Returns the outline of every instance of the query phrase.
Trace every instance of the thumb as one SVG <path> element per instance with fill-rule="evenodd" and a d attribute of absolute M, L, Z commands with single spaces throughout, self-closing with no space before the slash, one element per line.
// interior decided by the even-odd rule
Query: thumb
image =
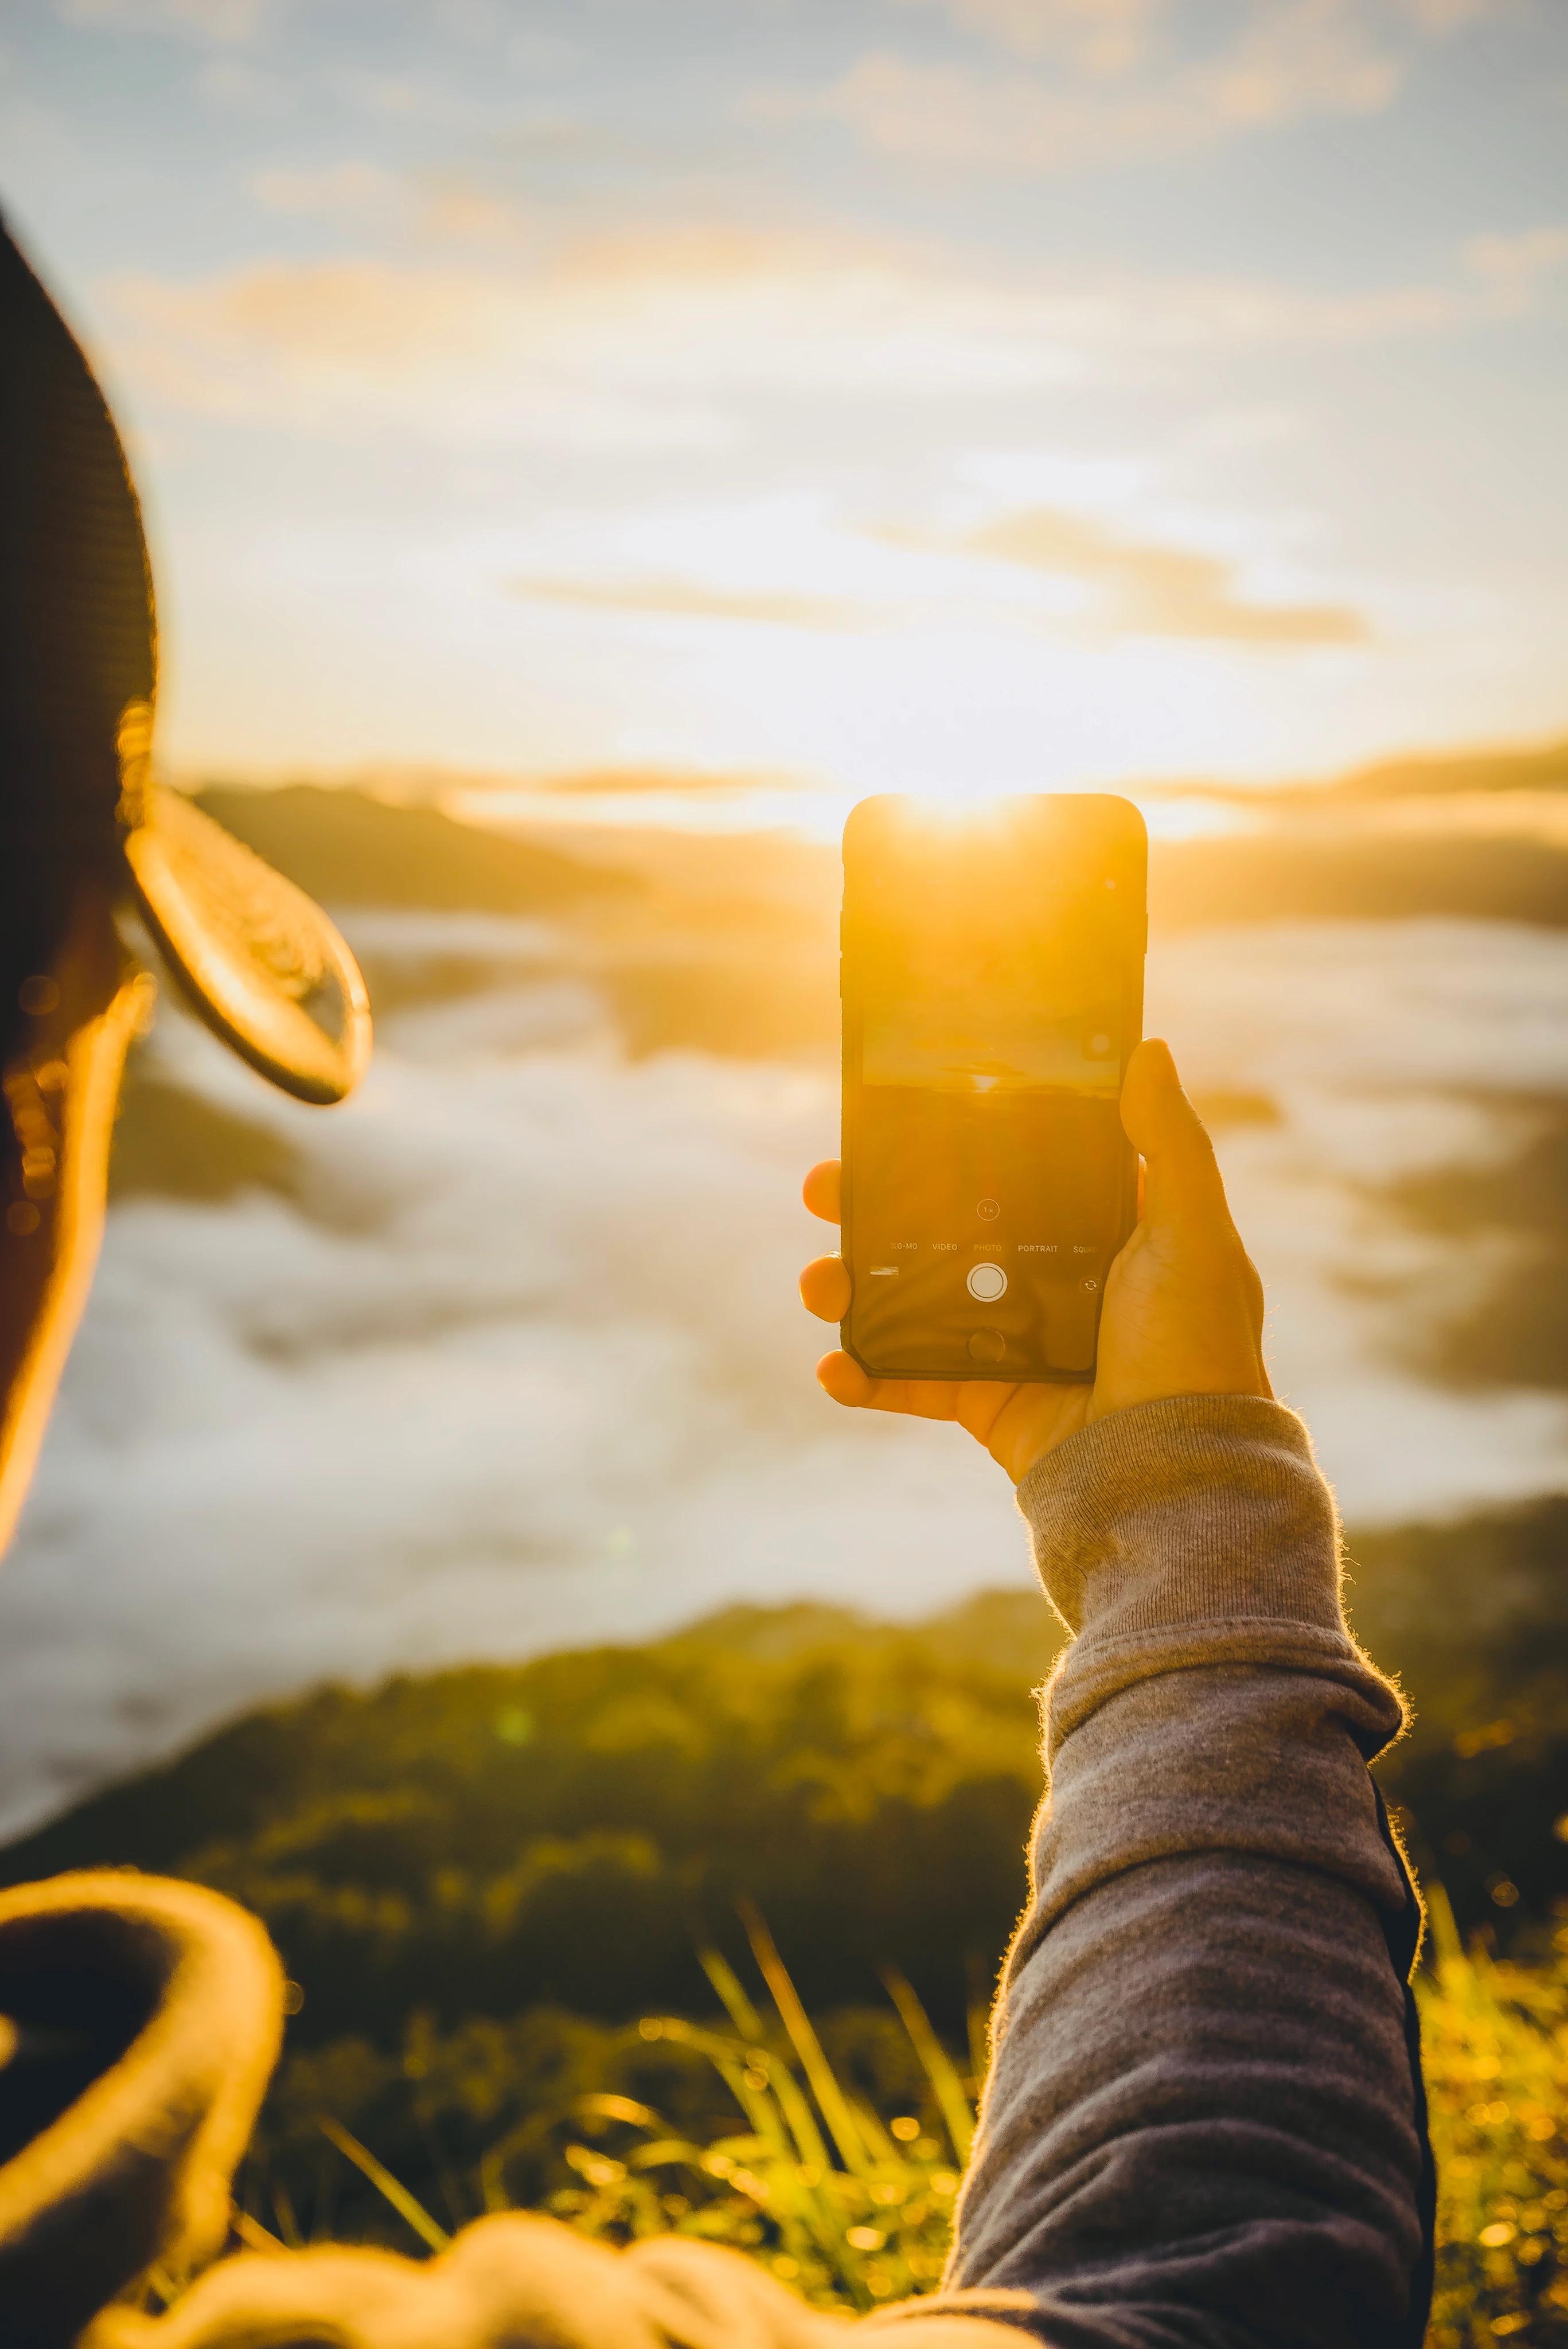
<path fill-rule="evenodd" d="M 1231 1226 L 1221 1176 L 1208 1133 L 1181 1085 L 1168 1046 L 1160 1039 L 1148 1039 L 1137 1045 L 1128 1062 L 1121 1097 L 1121 1115 L 1125 1133 L 1146 1162 L 1147 1216 L 1151 1222 L 1175 1220 L 1187 1225 Z"/>

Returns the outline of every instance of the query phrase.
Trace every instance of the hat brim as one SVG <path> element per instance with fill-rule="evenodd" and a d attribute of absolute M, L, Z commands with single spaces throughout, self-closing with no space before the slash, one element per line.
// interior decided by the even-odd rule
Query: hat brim
<path fill-rule="evenodd" d="M 183 796 L 162 786 L 149 784 L 124 846 L 141 914 L 202 1019 L 264 1076 L 301 1101 L 322 1106 L 339 1102 L 354 1089 L 368 1064 L 371 1045 L 371 1014 L 363 977 L 346 942 L 316 903 Z"/>

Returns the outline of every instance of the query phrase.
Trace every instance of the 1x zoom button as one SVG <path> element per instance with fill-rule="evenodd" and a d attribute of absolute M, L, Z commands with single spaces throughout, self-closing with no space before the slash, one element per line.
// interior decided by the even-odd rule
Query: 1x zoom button
<path fill-rule="evenodd" d="M 966 1284 L 970 1293 L 980 1302 L 992 1303 L 1000 1299 L 1008 1288 L 1008 1278 L 1004 1269 L 998 1264 L 983 1261 L 974 1265 L 969 1272 Z"/>

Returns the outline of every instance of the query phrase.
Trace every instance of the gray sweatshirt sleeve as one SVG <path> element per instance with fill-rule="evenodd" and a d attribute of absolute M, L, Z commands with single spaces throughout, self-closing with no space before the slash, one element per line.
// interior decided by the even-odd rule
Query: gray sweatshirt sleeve
<path fill-rule="evenodd" d="M 1043 1697 L 1048 1790 L 1033 1835 L 1031 1899 L 1004 1969 L 979 2134 L 943 2292 L 898 2313 L 906 2323 L 940 2310 L 1000 2318 L 1057 2349 L 1394 2349 L 1420 2342 L 1428 2292 L 1430 2164 L 1407 1974 L 1418 1937 L 1419 1906 L 1366 1764 L 1401 1728 L 1400 1699 L 1351 1640 L 1341 1610 L 1338 1521 L 1300 1420 L 1262 1399 L 1193 1397 L 1137 1408 L 1099 1421 L 1036 1466 L 1019 1493 L 1045 1589 L 1074 1635 Z"/>

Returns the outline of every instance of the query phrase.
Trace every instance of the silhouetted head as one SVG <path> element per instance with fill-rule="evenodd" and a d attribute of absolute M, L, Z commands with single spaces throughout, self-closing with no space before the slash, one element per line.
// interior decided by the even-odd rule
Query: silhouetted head
<path fill-rule="evenodd" d="M 0 1059 L 8 1118 L 0 1127 L 0 1546 L 14 1525 L 96 1254 L 107 1181 L 109 1141 L 124 1052 L 153 991 L 120 945 L 114 915 L 132 900 L 196 1009 L 217 1033 L 274 1083 L 318 1105 L 341 1101 L 362 1074 L 371 1042 L 368 1000 L 354 958 L 318 907 L 183 797 L 155 781 L 152 761 L 158 660 L 154 598 L 140 511 L 118 431 L 84 355 L 27 262 L 0 227 Z"/>
<path fill-rule="evenodd" d="M 114 426 L 95 380 L 59 315 L 8 235 L 0 233 L 0 1061 L 7 1061 L 26 1034 L 27 1014 L 18 999 L 28 978 L 47 971 L 62 935 L 76 879 L 95 871 L 111 890 L 120 850 L 118 733 L 125 710 L 154 704 L 156 659 L 153 597 L 140 511 Z"/>

